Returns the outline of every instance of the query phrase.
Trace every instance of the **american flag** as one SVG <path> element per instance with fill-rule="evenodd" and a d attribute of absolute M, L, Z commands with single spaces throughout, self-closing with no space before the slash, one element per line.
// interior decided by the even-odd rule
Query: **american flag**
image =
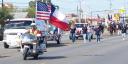
<path fill-rule="evenodd" d="M 37 0 L 37 5 L 36 9 L 37 7 L 36 14 L 36 19 L 39 20 L 48 20 L 50 17 L 51 10 L 51 6 L 45 3 L 38 1 Z"/>

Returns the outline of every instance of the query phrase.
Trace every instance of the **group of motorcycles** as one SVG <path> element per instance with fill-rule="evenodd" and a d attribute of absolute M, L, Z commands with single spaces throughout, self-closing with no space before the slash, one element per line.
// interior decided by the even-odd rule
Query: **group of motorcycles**
<path fill-rule="evenodd" d="M 21 46 L 20 46 L 23 57 L 23 60 L 27 60 L 27 57 L 33 57 L 34 59 L 38 59 L 38 56 L 42 54 L 46 51 L 46 45 L 45 36 L 40 36 L 40 34 L 39 34 L 35 36 L 28 33 L 24 33 L 26 34 L 18 34 L 19 38 L 20 36 L 21 42 Z"/>

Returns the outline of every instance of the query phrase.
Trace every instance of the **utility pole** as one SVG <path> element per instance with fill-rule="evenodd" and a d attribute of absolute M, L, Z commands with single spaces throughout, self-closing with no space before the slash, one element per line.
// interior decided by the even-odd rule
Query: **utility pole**
<path fill-rule="evenodd" d="M 111 15 L 112 15 L 112 0 L 109 0 L 109 4 L 110 8 L 109 7 L 110 11 L 107 13 Z"/>
<path fill-rule="evenodd" d="M 127 14 L 126 16 L 127 12 L 127 0 L 124 0 L 124 4 L 125 14 L 124 12 L 126 18 Z"/>
<path fill-rule="evenodd" d="M 124 0 L 124 10 L 125 8 L 124 16 L 123 21 L 124 19 L 124 24 L 126 24 L 126 20 L 125 22 L 127 14 L 127 0 Z"/>
<path fill-rule="evenodd" d="M 2 1 L 2 9 L 4 6 L 3 0 Z"/>
<path fill-rule="evenodd" d="M 112 9 L 112 0 L 110 0 L 110 12 Z"/>
<path fill-rule="evenodd" d="M 79 7 L 77 3 L 77 14 L 79 17 Z"/>
<path fill-rule="evenodd" d="M 81 0 L 79 0 L 79 23 L 81 23 L 81 14 L 82 10 L 81 5 Z"/>
<path fill-rule="evenodd" d="M 91 11 L 91 22 L 92 24 L 92 19 L 93 11 Z"/>

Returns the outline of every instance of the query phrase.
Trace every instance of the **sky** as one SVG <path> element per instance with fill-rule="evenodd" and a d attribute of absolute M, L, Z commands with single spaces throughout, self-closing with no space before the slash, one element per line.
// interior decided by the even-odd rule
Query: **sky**
<path fill-rule="evenodd" d="M 85 14 L 89 14 L 91 10 L 92 11 L 96 11 L 105 10 L 109 10 L 110 8 L 110 0 L 52 0 L 52 3 L 59 6 L 61 11 L 64 13 L 77 13 L 77 5 L 78 5 L 80 1 L 82 1 L 81 5 L 83 10 L 85 13 Z M 119 9 L 125 6 L 126 6 L 127 3 L 127 9 L 128 7 L 128 0 L 111 0 L 112 4 L 112 9 Z M 28 2 L 32 0 L 4 0 L 4 2 L 10 2 L 14 4 L 14 5 L 22 8 L 23 6 L 23 8 L 28 6 Z"/>
<path fill-rule="evenodd" d="M 28 6 L 28 2 L 32 0 L 3 0 L 5 2 L 9 2 L 14 4 L 12 5 L 22 8 L 24 8 Z M 0 1 L 1 3 L 1 0 Z"/>
<path fill-rule="evenodd" d="M 83 1 L 81 4 L 82 7 L 85 12 L 94 11 L 107 10 L 111 9 L 110 8 L 110 0 L 81 0 L 82 1 Z M 78 5 L 80 0 L 59 0 L 53 0 L 53 3 L 60 5 L 60 9 L 65 12 L 76 12 L 77 10 L 77 3 Z M 125 0 L 111 0 L 112 2 L 112 9 L 118 9 L 124 7 L 124 4 L 126 4 Z"/>

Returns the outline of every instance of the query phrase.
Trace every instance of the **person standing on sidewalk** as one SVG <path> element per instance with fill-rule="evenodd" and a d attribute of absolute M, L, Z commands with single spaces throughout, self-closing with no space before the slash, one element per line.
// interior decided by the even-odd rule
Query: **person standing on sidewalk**
<path fill-rule="evenodd" d="M 71 39 L 74 44 L 76 37 L 75 35 L 76 29 L 75 25 L 72 25 L 71 28 L 70 32 L 71 36 Z"/>
<path fill-rule="evenodd" d="M 100 29 L 101 27 L 100 26 L 96 26 L 95 30 L 94 28 L 96 37 L 97 43 L 101 42 L 100 41 L 100 40 L 101 36 L 100 38 L 102 30 Z"/>
<path fill-rule="evenodd" d="M 83 35 L 84 43 L 86 43 L 87 35 L 87 25 L 85 25 L 82 27 Z"/>

